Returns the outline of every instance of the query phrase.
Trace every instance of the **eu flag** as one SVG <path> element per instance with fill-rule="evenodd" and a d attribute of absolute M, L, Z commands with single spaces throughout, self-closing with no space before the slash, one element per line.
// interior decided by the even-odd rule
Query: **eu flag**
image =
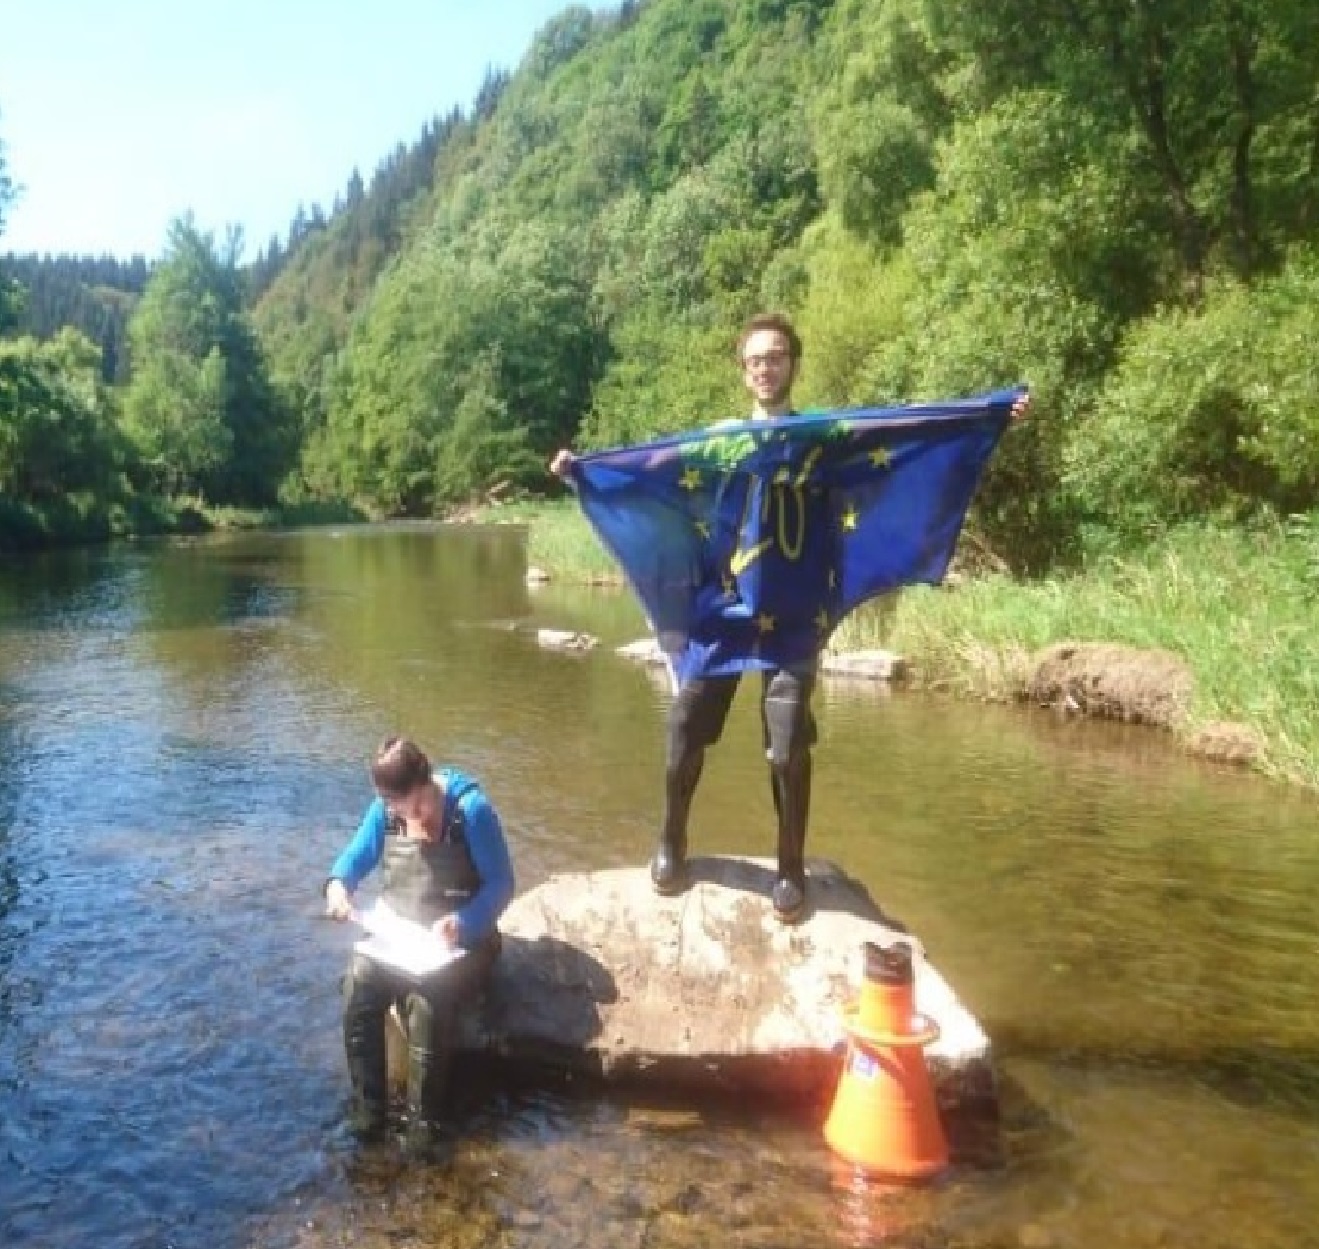
<path fill-rule="evenodd" d="M 817 655 L 840 620 L 860 603 L 900 585 L 942 580 L 977 483 L 1022 391 L 1003 391 L 963 401 L 827 413 L 723 424 L 641 445 L 582 455 L 571 466 L 580 505 L 640 599 L 678 686 L 692 678 L 808 663 Z"/>

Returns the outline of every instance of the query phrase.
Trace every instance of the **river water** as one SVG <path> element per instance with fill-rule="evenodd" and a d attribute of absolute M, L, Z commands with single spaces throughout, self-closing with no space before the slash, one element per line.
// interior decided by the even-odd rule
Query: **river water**
<path fill-rule="evenodd" d="M 10 560 L 0 570 L 0 1246 L 241 1248 L 333 1245 L 678 1246 L 1294 1246 L 1319 1244 L 1319 816 L 1314 797 L 1184 759 L 1158 733 L 829 684 L 819 698 L 821 733 L 810 853 L 839 861 L 912 928 L 992 1037 L 1005 1098 L 1000 1153 L 917 1193 L 855 1187 L 832 1165 L 816 1124 L 749 1107 L 639 1107 L 617 1097 L 495 1087 L 468 1096 L 458 1151 L 448 1166 L 410 1164 L 389 1148 L 361 1151 L 346 1137 L 337 984 L 352 933 L 319 919 L 319 883 L 369 797 L 364 759 L 385 732 L 401 729 L 484 779 L 505 819 L 521 889 L 558 870 L 639 864 L 649 855 L 658 812 L 664 688 L 610 653 L 545 654 L 517 623 L 591 630 L 613 645 L 639 634 L 639 614 L 620 592 L 524 588 L 520 535 L 509 529 L 393 527 L 229 536 Z M 753 697 L 743 694 L 703 782 L 691 828 L 696 851 L 771 853 L 772 820 Z"/>

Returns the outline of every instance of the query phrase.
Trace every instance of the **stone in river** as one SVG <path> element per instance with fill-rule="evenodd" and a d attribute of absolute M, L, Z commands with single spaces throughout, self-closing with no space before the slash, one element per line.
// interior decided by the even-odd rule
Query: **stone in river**
<path fill-rule="evenodd" d="M 774 918 L 769 897 L 774 875 L 772 860 L 709 856 L 690 860 L 692 886 L 674 899 L 655 895 L 644 867 L 556 875 L 515 899 L 501 920 L 504 948 L 483 1000 L 466 1018 L 458 1048 L 469 1059 L 592 1076 L 613 1083 L 696 1098 L 714 1092 L 761 1098 L 826 1101 L 836 1088 L 844 1040 L 841 1012 L 854 1003 L 860 982 L 863 944 L 906 941 L 915 951 L 915 1007 L 940 1026 L 940 1038 L 925 1049 L 942 1110 L 993 1114 L 997 1103 L 988 1037 L 925 955 L 918 940 L 886 917 L 862 885 L 830 862 L 811 860 L 807 919 L 789 928 Z"/>

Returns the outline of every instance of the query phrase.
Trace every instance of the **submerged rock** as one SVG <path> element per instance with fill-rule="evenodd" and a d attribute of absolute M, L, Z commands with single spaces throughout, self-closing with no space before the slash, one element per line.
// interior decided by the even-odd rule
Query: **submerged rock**
<path fill-rule="evenodd" d="M 887 682 L 903 680 L 907 674 L 907 664 L 903 658 L 890 651 L 882 649 L 867 649 L 858 651 L 844 652 L 827 651 L 821 656 L 820 671 L 826 675 Z"/>
<path fill-rule="evenodd" d="M 593 649 L 598 645 L 598 638 L 588 633 L 541 628 L 536 631 L 537 644 L 543 649 L 559 651 L 585 651 Z"/>
<path fill-rule="evenodd" d="M 615 653 L 621 657 L 650 666 L 665 666 L 666 660 L 656 638 L 651 635 L 616 648 Z"/>
<path fill-rule="evenodd" d="M 467 1021 L 459 1048 L 470 1056 L 598 1077 L 667 1092 L 718 1092 L 818 1102 L 833 1095 L 844 1041 L 841 1012 L 853 1003 L 860 984 L 863 942 L 908 942 L 916 953 L 916 1006 L 940 1026 L 942 1036 L 926 1050 L 943 1107 L 993 1110 L 995 1095 L 988 1038 L 939 973 L 925 959 L 919 942 L 884 915 L 863 887 L 829 862 L 811 862 L 808 918 L 800 925 L 786 928 L 773 917 L 769 897 L 774 865 L 769 859 L 701 858 L 691 861 L 693 883 L 685 895 L 666 899 L 654 894 L 645 867 L 556 876 L 513 901 L 501 924 L 505 946 L 483 1003 Z"/>

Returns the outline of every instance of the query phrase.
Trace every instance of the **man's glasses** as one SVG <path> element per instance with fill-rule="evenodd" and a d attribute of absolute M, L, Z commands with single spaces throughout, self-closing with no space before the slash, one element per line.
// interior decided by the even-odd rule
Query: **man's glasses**
<path fill-rule="evenodd" d="M 782 351 L 775 351 L 763 354 L 744 356 L 743 361 L 744 367 L 749 370 L 770 366 L 778 367 L 786 363 L 789 359 L 789 353 Z"/>

